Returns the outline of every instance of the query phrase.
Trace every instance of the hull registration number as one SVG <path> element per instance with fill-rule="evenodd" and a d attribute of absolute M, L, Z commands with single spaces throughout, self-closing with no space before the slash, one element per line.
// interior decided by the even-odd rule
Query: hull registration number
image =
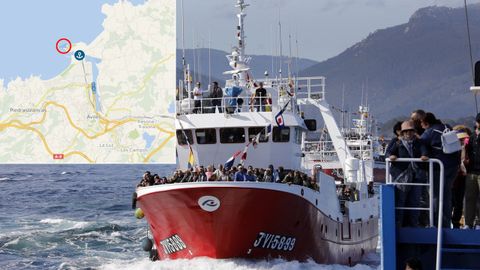
<path fill-rule="evenodd" d="M 291 237 L 273 234 L 263 232 L 259 232 L 256 239 L 252 245 L 256 248 L 262 248 L 276 250 L 291 251 L 293 250 L 295 246 L 296 239 L 295 237 Z"/>

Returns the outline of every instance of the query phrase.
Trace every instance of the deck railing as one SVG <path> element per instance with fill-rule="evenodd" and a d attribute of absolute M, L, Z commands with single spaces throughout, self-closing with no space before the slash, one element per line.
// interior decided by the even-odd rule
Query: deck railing
<path fill-rule="evenodd" d="M 189 114 L 193 113 L 204 114 L 214 113 L 218 110 L 220 113 L 224 112 L 228 113 L 245 112 L 272 112 L 271 98 L 267 97 L 256 97 L 252 99 L 252 96 L 246 97 L 235 97 L 225 96 L 220 98 L 202 98 L 197 100 L 189 99 L 177 100 L 177 106 L 176 110 L 177 114 Z"/>
<path fill-rule="evenodd" d="M 444 179 L 444 168 L 443 164 L 440 160 L 436 159 L 430 159 L 426 161 L 423 161 L 419 158 L 399 158 L 392 161 L 388 158 L 386 158 L 386 184 L 397 186 L 403 185 L 406 186 L 429 186 L 429 208 L 415 207 L 395 207 L 395 209 L 408 210 L 429 210 L 429 223 L 432 228 L 434 223 L 433 212 L 434 208 L 433 201 L 434 192 L 433 191 L 433 175 L 434 177 L 433 168 L 434 163 L 438 164 L 440 168 L 438 204 L 437 240 L 436 261 L 436 269 L 440 269 L 441 263 L 442 232 L 443 205 Z M 421 183 L 401 183 L 393 182 L 390 173 L 390 162 L 412 162 L 427 163 L 429 164 L 428 183 L 425 184 Z"/>

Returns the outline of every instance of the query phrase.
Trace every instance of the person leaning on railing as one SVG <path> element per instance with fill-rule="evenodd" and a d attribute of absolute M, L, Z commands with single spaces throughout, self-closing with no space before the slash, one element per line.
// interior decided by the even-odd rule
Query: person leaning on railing
<path fill-rule="evenodd" d="M 416 136 L 415 129 L 413 121 L 409 120 L 401 123 L 401 130 L 399 139 L 391 147 L 389 160 L 394 161 L 398 158 L 419 158 L 422 160 L 428 160 L 426 147 L 422 143 Z M 392 166 L 391 170 L 394 182 L 407 183 L 425 183 L 426 173 L 426 169 L 425 164 L 421 164 L 413 162 L 398 162 L 395 167 Z M 396 186 L 396 207 L 419 207 L 420 203 L 420 196 L 422 190 L 420 186 L 402 185 Z M 396 211 L 396 217 L 397 226 L 404 226 L 419 227 L 419 210 L 409 210 L 406 212 L 400 209 Z"/>
<path fill-rule="evenodd" d="M 444 131 L 449 127 L 436 118 L 434 114 L 428 111 L 425 116 L 421 121 L 422 126 L 425 130 L 420 139 L 425 145 L 429 153 L 429 157 L 432 158 L 438 159 L 443 163 L 444 169 L 444 185 L 443 200 L 442 223 L 442 227 L 450 228 L 452 203 L 451 198 L 451 187 L 454 180 L 457 175 L 460 165 L 460 151 L 448 154 L 443 152 L 443 147 L 441 137 Z M 440 171 L 439 166 L 434 165 L 433 170 L 434 173 L 433 178 L 433 184 L 434 192 L 433 196 L 434 200 L 434 220 L 438 220 L 439 193 L 440 181 Z"/>
<path fill-rule="evenodd" d="M 217 81 L 213 82 L 213 88 L 210 95 L 210 98 L 212 98 L 211 102 L 213 109 L 214 112 L 215 110 L 215 108 L 218 107 L 220 113 L 222 113 L 222 109 L 221 102 L 222 104 L 223 90 L 219 86 Z"/>
<path fill-rule="evenodd" d="M 201 88 L 201 83 L 197 81 L 196 86 L 193 90 L 194 102 L 194 113 L 202 113 L 202 99 L 203 91 Z"/>
<path fill-rule="evenodd" d="M 217 170 L 213 165 L 209 165 L 205 168 L 204 166 L 198 166 L 194 168 L 190 168 L 184 171 L 180 170 L 176 170 L 169 178 L 160 176 L 156 174 L 152 175 L 147 170 L 137 187 L 144 187 L 148 186 L 178 183 L 203 182 L 208 181 L 231 181 L 264 182 L 275 182 L 276 175 L 273 169 L 273 165 L 269 165 L 269 167 L 265 169 L 261 168 L 253 168 L 253 166 L 248 166 L 248 170 L 240 164 L 236 167 L 226 168 L 220 163 Z M 314 177 L 309 176 L 301 171 L 288 170 L 284 170 L 282 166 L 279 166 L 279 171 L 283 175 L 284 173 L 284 181 L 276 183 L 284 183 L 302 186 L 310 188 L 319 192 L 319 187 Z"/>

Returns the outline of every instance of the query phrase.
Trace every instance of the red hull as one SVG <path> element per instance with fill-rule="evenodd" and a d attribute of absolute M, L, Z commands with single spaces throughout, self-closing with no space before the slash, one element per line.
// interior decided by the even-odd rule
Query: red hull
<path fill-rule="evenodd" d="M 160 259 L 191 258 L 205 256 L 213 258 L 256 258 L 260 259 L 280 257 L 289 260 L 304 261 L 311 258 L 319 263 L 353 264 L 361 259 L 362 255 L 375 250 L 378 238 L 378 218 L 374 217 L 367 220 L 350 223 L 334 220 L 325 215 L 319 208 L 303 197 L 303 188 L 300 196 L 289 192 L 266 188 L 242 187 L 242 183 L 232 186 L 206 184 L 170 185 L 149 187 L 139 192 L 138 205 L 144 212 L 151 229 Z M 201 203 L 209 210 L 202 210 Z M 301 188 L 292 186 L 291 188 L 299 190 Z M 218 201 L 208 199 L 217 197 Z M 310 189 L 304 192 L 313 193 Z M 316 204 L 321 205 L 321 200 Z"/>

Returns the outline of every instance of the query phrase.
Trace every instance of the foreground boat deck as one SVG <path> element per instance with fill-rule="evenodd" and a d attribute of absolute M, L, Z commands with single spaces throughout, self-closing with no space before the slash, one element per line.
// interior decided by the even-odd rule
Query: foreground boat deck
<path fill-rule="evenodd" d="M 421 262 L 424 269 L 435 269 L 438 230 L 435 228 L 395 228 L 395 187 L 391 185 L 384 185 L 381 189 L 381 195 L 382 201 L 381 206 L 382 246 L 381 257 L 383 269 L 405 269 L 405 261 L 413 257 L 418 258 Z M 441 231 L 443 239 L 441 250 L 442 261 L 440 269 L 480 269 L 480 230 L 442 229 Z"/>

